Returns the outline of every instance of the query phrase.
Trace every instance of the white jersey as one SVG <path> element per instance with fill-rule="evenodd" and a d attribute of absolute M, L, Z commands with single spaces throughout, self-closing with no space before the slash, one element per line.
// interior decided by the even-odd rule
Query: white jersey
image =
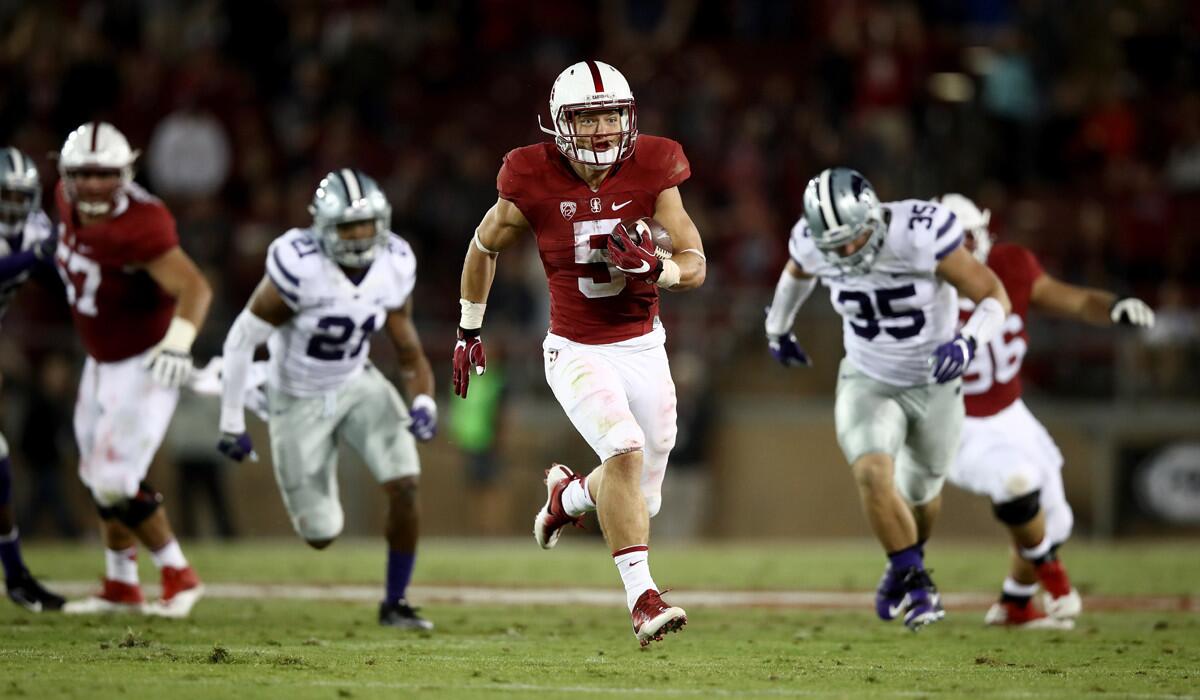
<path fill-rule="evenodd" d="M 40 209 L 36 209 L 29 214 L 23 227 L 11 236 L 0 235 L 0 257 L 5 257 L 32 249 L 35 245 L 52 236 L 53 232 L 52 224 L 48 216 Z M 19 287 L 29 278 L 29 271 L 27 270 L 11 278 L 0 282 L 0 320 L 4 316 L 11 301 Z"/>
<path fill-rule="evenodd" d="M 896 386 L 921 386 L 932 382 L 929 359 L 937 346 L 954 338 L 958 314 L 956 288 L 937 277 L 934 271 L 939 261 L 963 243 L 963 230 L 952 211 L 936 203 L 922 200 L 904 200 L 882 204 L 888 224 L 885 241 L 868 273 L 848 276 L 826 261 L 812 239 L 806 222 L 803 218 L 793 227 L 789 243 L 790 258 L 808 274 L 818 277 L 830 289 L 832 306 L 842 317 L 846 357 L 866 376 Z"/>
<path fill-rule="evenodd" d="M 357 284 L 348 278 L 339 265 L 322 253 L 310 229 L 292 229 L 274 241 L 268 249 L 266 271 L 285 302 L 296 313 L 292 319 L 275 330 L 269 338 L 270 361 L 268 375 L 268 386 L 293 396 L 312 397 L 338 388 L 361 373 L 369 354 L 369 340 L 372 333 L 383 328 L 388 312 L 403 307 L 414 288 L 416 277 L 415 257 L 408 243 L 392 232 L 363 277 Z"/>

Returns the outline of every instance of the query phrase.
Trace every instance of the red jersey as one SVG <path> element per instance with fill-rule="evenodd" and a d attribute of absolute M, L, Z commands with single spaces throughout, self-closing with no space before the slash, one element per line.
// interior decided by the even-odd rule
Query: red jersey
<path fill-rule="evenodd" d="M 140 354 L 163 338 L 174 314 L 175 302 L 141 267 L 178 246 L 175 221 L 163 203 L 135 184 L 125 189 L 127 202 L 116 215 L 102 222 L 84 226 L 80 225 L 73 206 L 66 198 L 61 180 L 56 187 L 56 201 L 62 225 L 62 235 L 56 254 L 56 266 L 65 286 L 75 325 L 89 355 L 100 362 L 114 362 Z"/>
<path fill-rule="evenodd" d="M 990 252 L 987 263 L 1000 279 L 1011 301 L 1012 312 L 1006 319 L 1001 333 L 979 350 L 963 375 L 966 415 L 973 417 L 984 417 L 996 414 L 1020 398 L 1022 394 L 1020 375 L 1021 364 L 1028 348 L 1029 339 L 1025 324 L 1034 282 L 1044 273 L 1034 254 L 1026 248 L 1011 244 L 995 243 Z M 969 300 L 960 300 L 960 322 L 965 322 L 975 307 Z"/>
<path fill-rule="evenodd" d="M 633 156 L 615 167 L 594 193 L 576 174 L 554 144 L 546 142 L 509 151 L 496 180 L 499 196 L 514 203 L 532 225 L 548 281 L 550 297 L 550 332 L 583 344 L 608 344 L 650 333 L 658 313 L 658 286 L 628 278 L 609 263 L 606 246 L 609 233 L 619 221 L 653 215 L 658 194 L 681 183 L 690 176 L 690 166 L 679 143 L 672 140 L 643 134 L 639 136 Z"/>

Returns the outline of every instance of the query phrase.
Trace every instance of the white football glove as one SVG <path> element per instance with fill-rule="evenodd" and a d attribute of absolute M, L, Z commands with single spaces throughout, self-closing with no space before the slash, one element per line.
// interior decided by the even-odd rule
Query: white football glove
<path fill-rule="evenodd" d="M 1111 308 L 1110 316 L 1113 323 L 1143 327 L 1153 327 L 1155 322 L 1155 315 L 1153 310 L 1144 302 L 1136 298 L 1130 297 L 1116 301 Z"/>
<path fill-rule="evenodd" d="M 149 370 L 153 379 L 163 386 L 170 388 L 178 388 L 188 380 L 193 370 L 191 347 L 197 333 L 196 326 L 186 319 L 175 316 L 162 340 L 150 349 L 143 363 L 143 367 Z"/>

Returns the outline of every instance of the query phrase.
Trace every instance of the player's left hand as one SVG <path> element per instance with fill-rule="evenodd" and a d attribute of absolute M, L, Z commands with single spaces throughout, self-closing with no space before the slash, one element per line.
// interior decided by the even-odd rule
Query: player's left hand
<path fill-rule="evenodd" d="M 460 327 L 457 332 L 457 339 L 453 353 L 453 386 L 455 394 L 465 400 L 467 393 L 472 368 L 477 375 L 482 375 L 486 370 L 486 356 L 481 335 L 480 329 L 464 329 Z"/>
<path fill-rule="evenodd" d="M 220 452 L 233 461 L 241 462 L 248 457 L 252 462 L 258 462 L 259 458 L 253 447 L 252 441 L 248 433 L 244 432 L 239 434 L 226 432 L 222 436 L 217 446 Z"/>
<path fill-rule="evenodd" d="M 409 412 L 410 420 L 409 430 L 419 441 L 424 442 L 431 440 L 436 433 L 437 415 L 437 407 L 433 398 L 425 394 L 419 394 L 412 400 Z"/>
<path fill-rule="evenodd" d="M 642 237 L 643 245 L 636 244 L 628 232 L 634 223 L 618 222 L 610 233 L 608 247 L 609 258 L 613 265 L 628 277 L 652 283 L 656 282 L 663 269 L 663 263 L 654 254 L 654 245 L 648 234 Z"/>
<path fill-rule="evenodd" d="M 188 320 L 175 316 L 162 340 L 149 350 L 143 363 L 143 367 L 149 370 L 155 381 L 168 388 L 178 388 L 188 380 L 194 368 L 190 350 L 196 334 L 196 327 Z"/>
<path fill-rule="evenodd" d="M 1114 324 L 1123 325 L 1131 325 L 1141 327 L 1153 327 L 1155 323 L 1155 315 L 1151 307 L 1141 300 L 1133 297 L 1127 297 L 1116 301 L 1111 308 L 1110 317 Z"/>
<path fill-rule="evenodd" d="M 932 375 L 938 384 L 943 384 L 961 376 L 973 358 L 976 350 L 975 339 L 958 335 L 953 340 L 939 345 L 935 350 L 929 361 L 932 371 Z"/>

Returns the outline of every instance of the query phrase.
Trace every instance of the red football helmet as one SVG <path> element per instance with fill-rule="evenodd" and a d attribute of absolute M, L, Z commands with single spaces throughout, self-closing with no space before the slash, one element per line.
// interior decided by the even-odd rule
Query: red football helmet
<path fill-rule="evenodd" d="M 618 70 L 605 63 L 590 60 L 573 64 L 560 74 L 553 85 L 549 102 L 553 130 L 543 126 L 539 116 L 539 126 L 544 133 L 554 136 L 558 149 L 569 160 L 599 169 L 607 168 L 630 157 L 633 153 L 638 135 L 635 102 L 628 82 Z M 612 124 L 605 124 L 602 114 L 616 112 Z M 588 113 L 594 113 L 599 117 L 592 123 L 586 122 Z"/>
<path fill-rule="evenodd" d="M 67 137 L 59 156 L 58 169 L 63 180 L 66 196 L 83 215 L 104 216 L 110 214 L 125 195 L 123 190 L 133 180 L 133 163 L 141 152 L 132 150 L 125 136 L 108 122 L 88 122 L 78 127 Z"/>

